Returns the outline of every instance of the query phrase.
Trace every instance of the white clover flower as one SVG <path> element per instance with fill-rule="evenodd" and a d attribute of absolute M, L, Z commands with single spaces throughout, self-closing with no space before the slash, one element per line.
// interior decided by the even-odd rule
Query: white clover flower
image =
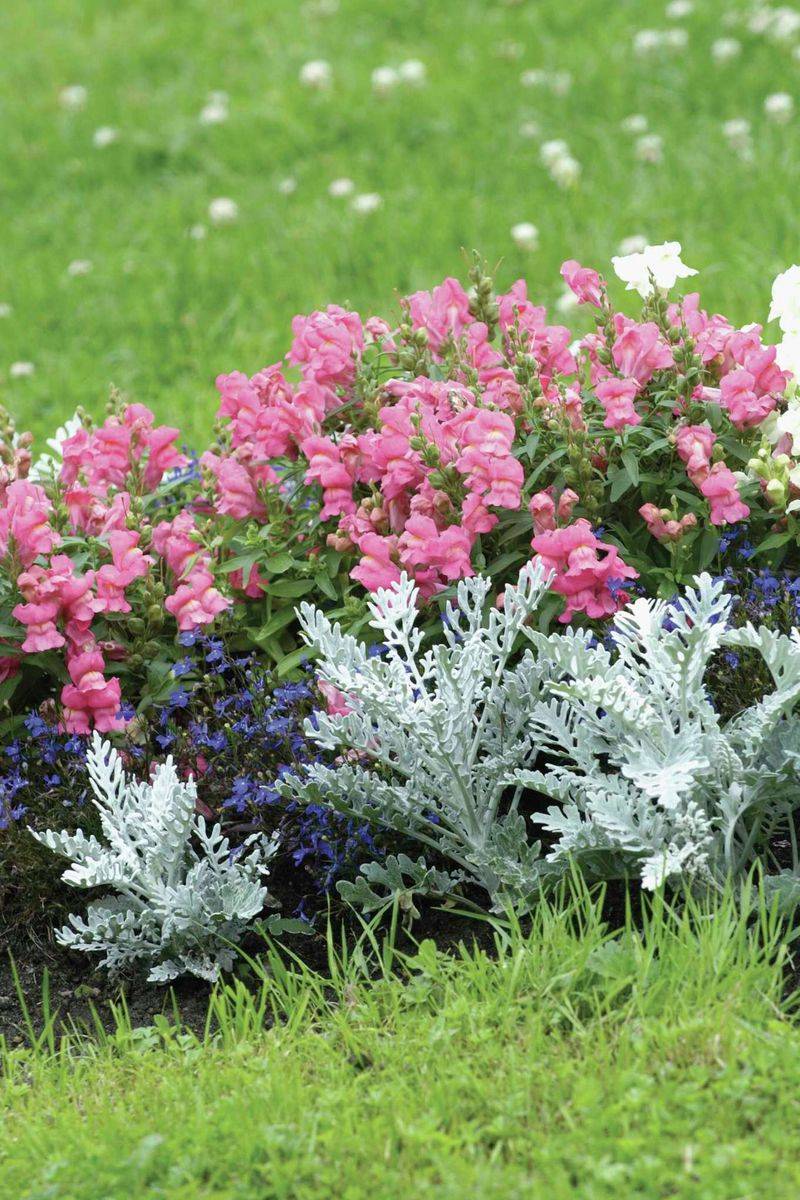
<path fill-rule="evenodd" d="M 294 194 L 297 189 L 297 181 L 294 177 L 288 176 L 290 177 L 285 177 L 278 181 L 277 188 L 279 194 L 286 196 Z"/>
<path fill-rule="evenodd" d="M 733 118 L 723 123 L 722 132 L 730 147 L 743 158 L 749 160 L 753 155 L 753 146 L 751 134 L 751 122 L 745 118 Z"/>
<path fill-rule="evenodd" d="M 299 80 L 302 85 L 313 90 L 324 90 L 331 86 L 332 80 L 332 71 L 330 63 L 324 60 L 312 60 L 303 65 L 299 73 Z"/>
<path fill-rule="evenodd" d="M 633 40 L 633 47 L 634 53 L 640 56 L 644 56 L 657 50 L 663 45 L 663 34 L 658 30 L 645 29 L 635 33 Z"/>
<path fill-rule="evenodd" d="M 11 304 L 4 302 L 0 302 L 0 319 L 7 318 L 11 316 L 13 310 Z"/>
<path fill-rule="evenodd" d="M 792 55 L 794 59 L 800 61 L 800 45 L 796 45 L 792 51 Z"/>
<path fill-rule="evenodd" d="M 790 121 L 794 112 L 794 101 L 791 95 L 787 93 L 775 93 L 766 97 L 764 104 L 764 110 L 768 118 L 778 124 L 784 124 Z"/>
<path fill-rule="evenodd" d="M 772 17 L 767 30 L 768 36 L 777 41 L 787 41 L 793 39 L 800 29 L 800 11 L 787 7 L 781 7 L 773 10 Z"/>
<path fill-rule="evenodd" d="M 547 76 L 545 71 L 537 68 L 525 70 L 520 76 L 520 84 L 524 87 L 528 88 L 542 86 L 546 83 Z"/>
<path fill-rule="evenodd" d="M 742 47 L 740 42 L 736 39 L 732 37 L 722 37 L 714 41 L 711 46 L 711 55 L 713 60 L 717 63 L 724 63 L 730 61 L 735 58 L 741 53 Z"/>
<path fill-rule="evenodd" d="M 657 164 L 663 162 L 663 138 L 659 134 L 650 133 L 641 136 L 636 140 L 634 150 L 636 158 L 641 162 L 651 164 Z"/>
<path fill-rule="evenodd" d="M 354 196 L 351 202 L 351 209 L 361 215 L 367 215 L 376 211 L 382 204 L 382 197 L 377 193 L 363 193 Z"/>
<path fill-rule="evenodd" d="M 537 249 L 539 241 L 539 232 L 537 227 L 531 222 L 521 222 L 512 226 L 510 233 L 513 241 L 518 248 L 528 252 L 531 252 Z"/>
<path fill-rule="evenodd" d="M 197 223 L 189 229 L 189 236 L 194 240 L 203 240 L 207 235 L 207 229 L 205 225 L 201 223 Z"/>
<path fill-rule="evenodd" d="M 621 122 L 620 127 L 623 132 L 630 134 L 642 134 L 646 132 L 648 128 L 648 120 L 646 116 L 642 114 L 631 114 Z"/>
<path fill-rule="evenodd" d="M 336 198 L 343 198 L 352 195 L 355 189 L 355 185 L 352 179 L 345 177 L 334 179 L 328 186 L 328 192 L 331 197 Z"/>
<path fill-rule="evenodd" d="M 582 169 L 580 163 L 572 155 L 563 155 L 552 162 L 549 167 L 550 176 L 558 186 L 564 189 L 571 187 L 579 180 Z"/>
<path fill-rule="evenodd" d="M 80 259 L 71 261 L 67 268 L 67 274 L 71 277 L 77 277 L 84 276 L 90 273 L 93 267 L 91 260 L 85 259 Z"/>
<path fill-rule="evenodd" d="M 398 73 L 394 68 L 386 66 L 382 66 L 373 70 L 371 76 L 371 83 L 373 92 L 377 95 L 385 96 L 392 92 L 397 86 L 400 81 Z"/>
<path fill-rule="evenodd" d="M 672 0 L 666 5 L 665 14 L 668 19 L 679 20 L 690 16 L 694 10 L 694 3 L 690 0 Z"/>
<path fill-rule="evenodd" d="M 663 44 L 667 47 L 673 49 L 684 49 L 688 44 L 689 38 L 688 31 L 683 28 L 674 28 L 665 32 L 663 36 Z"/>
<path fill-rule="evenodd" d="M 227 120 L 229 115 L 227 93 L 212 93 L 209 97 L 207 102 L 201 111 L 198 119 L 202 125 L 214 125 L 223 123 Z"/>
<path fill-rule="evenodd" d="M 414 86 L 420 86 L 426 82 L 427 74 L 427 69 L 425 65 L 421 60 L 415 59 L 410 59 L 401 63 L 398 68 L 397 73 L 401 81 L 406 84 Z"/>
<path fill-rule="evenodd" d="M 539 137 L 541 130 L 539 123 L 533 120 L 525 120 L 520 123 L 519 130 L 519 136 L 527 140 L 534 140 Z"/>
<path fill-rule="evenodd" d="M 35 371 L 35 367 L 32 362 L 24 361 L 19 361 L 11 364 L 9 368 L 9 374 L 11 378 L 23 378 L 32 376 Z"/>
<path fill-rule="evenodd" d="M 98 149 L 106 148 L 118 140 L 119 134 L 118 130 L 109 126 L 101 126 L 94 132 L 92 140 L 94 147 Z"/>
<path fill-rule="evenodd" d="M 495 53 L 497 57 L 510 61 L 517 61 L 522 57 L 525 48 L 522 43 L 507 40 L 497 44 L 495 48 Z"/>
<path fill-rule="evenodd" d="M 552 74 L 549 81 L 549 85 L 552 92 L 558 96 L 565 96 L 571 89 L 573 80 L 570 72 L 560 71 Z"/>
<path fill-rule="evenodd" d="M 620 243 L 618 249 L 620 255 L 625 256 L 643 252 L 648 247 L 648 240 L 646 236 L 641 234 L 637 234 L 624 238 Z"/>
<path fill-rule="evenodd" d="M 760 6 L 755 8 L 749 17 L 747 23 L 747 27 L 750 32 L 756 34 L 763 34 L 767 32 L 773 20 L 773 10 L 768 6 Z"/>
<path fill-rule="evenodd" d="M 579 302 L 577 297 L 570 287 L 565 287 L 561 294 L 557 298 L 554 306 L 557 311 L 562 314 L 568 314 L 578 307 Z"/>
<path fill-rule="evenodd" d="M 82 85 L 76 84 L 63 87 L 59 94 L 59 102 L 62 107 L 69 111 L 76 111 L 82 109 L 86 104 L 88 97 L 88 92 L 86 87 Z"/>
<path fill-rule="evenodd" d="M 560 158 L 566 157 L 570 155 L 569 147 L 566 141 L 559 139 L 545 141 L 540 148 L 540 158 L 543 164 L 548 167 Z"/>
<path fill-rule="evenodd" d="M 237 219 L 239 211 L 237 203 L 232 199 L 225 197 L 221 197 L 215 199 L 210 202 L 208 210 L 209 218 L 213 224 L 220 224 L 231 223 Z"/>
<path fill-rule="evenodd" d="M 669 291 L 675 284 L 678 279 L 696 275 L 697 271 L 685 265 L 681 259 L 681 245 L 677 242 L 668 242 L 655 246 L 647 246 L 642 252 L 613 257 L 611 261 L 617 277 L 626 284 L 627 290 L 637 290 L 644 300 L 653 294 L 654 286 L 661 291 Z"/>
<path fill-rule="evenodd" d="M 800 265 L 795 264 L 777 276 L 772 284 L 771 303 L 768 317 L 769 321 L 778 320 L 781 330 L 785 333 L 800 333 Z"/>

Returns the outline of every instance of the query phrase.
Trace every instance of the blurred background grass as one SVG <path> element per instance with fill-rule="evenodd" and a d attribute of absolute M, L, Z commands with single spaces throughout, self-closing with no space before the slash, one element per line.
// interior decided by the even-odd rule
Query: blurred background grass
<path fill-rule="evenodd" d="M 561 292 L 558 267 L 567 256 L 605 267 L 623 238 L 679 239 L 687 262 L 700 269 L 704 302 L 742 322 L 765 318 L 772 276 L 800 256 L 796 197 L 800 172 L 796 123 L 776 124 L 763 111 L 770 92 L 800 93 L 799 34 L 780 41 L 748 28 L 752 6 L 730 0 L 697 0 L 693 12 L 676 20 L 651 0 L 381 0 L 238 0 L 227 7 L 207 0 L 30 0 L 0 9 L 0 218 L 2 222 L 0 347 L 0 400 L 23 425 L 45 434 L 81 404 L 100 413 L 111 382 L 182 429 L 195 445 L 208 432 L 215 412 L 214 375 L 236 368 L 252 373 L 289 348 L 291 315 L 336 301 L 390 316 L 398 295 L 465 271 L 464 252 L 477 247 L 494 266 L 502 286 L 525 273 L 535 296 L 551 303 Z M 579 184 L 562 191 L 539 161 L 541 141 L 563 137 L 583 167 Z M 413 58 L 424 62 L 428 82 L 373 95 L 371 72 Z M 643 163 L 621 121 L 637 112 L 663 140 L 663 162 Z M 338 176 L 383 199 L 379 210 L 363 215 L 327 191 Z M 687 45 L 635 54 L 635 35 L 648 28 L 686 30 Z M 753 152 L 750 162 L 731 152 L 721 124 L 739 116 L 752 122 Z M 304 88 L 297 77 L 303 64 L 318 58 L 331 63 L 333 85 L 323 93 Z M 572 74 L 569 90 L 522 85 L 521 74 L 535 68 Z M 208 126 L 198 118 L 212 91 L 228 92 L 228 120 Z M 220 196 L 236 201 L 238 218 L 222 226 L 209 221 L 209 203 Z M 509 230 L 527 220 L 539 228 L 539 248 L 517 249 Z M 720 37 L 736 37 L 742 50 L 731 62 L 714 63 L 711 46 Z M 60 93 L 73 84 L 87 88 L 86 104 L 76 112 L 65 109 Z M 115 128 L 117 139 L 102 149 L 92 144 L 96 129 Z M 68 273 L 76 259 L 92 263 L 88 274 Z M 16 378 L 10 367 L 32 362 L 34 373 Z"/>

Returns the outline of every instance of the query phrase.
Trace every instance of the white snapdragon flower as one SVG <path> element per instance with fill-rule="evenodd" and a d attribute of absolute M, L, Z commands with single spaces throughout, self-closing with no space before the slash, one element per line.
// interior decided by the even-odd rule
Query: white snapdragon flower
<path fill-rule="evenodd" d="M 531 252 L 537 249 L 539 240 L 539 232 L 537 227 L 531 222 L 520 222 L 511 227 L 511 237 L 516 246 L 524 251 Z"/>
<path fill-rule="evenodd" d="M 790 334 L 783 334 L 783 342 L 777 342 L 775 360 L 782 371 L 791 371 L 795 379 L 800 379 L 800 330 L 796 330 Z M 777 418 L 776 426 L 778 433 L 792 433 L 793 440 L 792 451 L 794 455 L 800 455 L 800 401 L 796 400 Z"/>
<path fill-rule="evenodd" d="M 330 63 L 324 60 L 313 60 L 304 64 L 299 73 L 299 80 L 302 85 L 313 90 L 324 90 L 331 86 L 332 80 L 332 69 Z"/>
<path fill-rule="evenodd" d="M 791 119 L 794 112 L 794 100 L 790 94 L 782 92 L 767 96 L 764 102 L 764 110 L 768 118 L 778 124 L 787 124 Z"/>
<path fill-rule="evenodd" d="M 618 278 L 626 283 L 627 290 L 636 290 L 645 299 L 653 295 L 653 286 L 662 291 L 669 291 L 679 279 L 696 275 L 697 271 L 685 265 L 681 259 L 681 245 L 677 242 L 667 242 L 656 246 L 647 246 L 642 252 L 612 257 L 612 265 Z"/>
<path fill-rule="evenodd" d="M 714 41 L 711 46 L 711 56 L 714 62 L 721 64 L 733 60 L 741 53 L 742 47 L 741 43 L 736 39 L 732 37 L 722 37 Z"/>
<path fill-rule="evenodd" d="M 800 333 L 800 265 L 795 264 L 777 276 L 772 284 L 771 303 L 768 318 L 769 322 L 778 319 L 781 330 L 785 333 Z"/>
<path fill-rule="evenodd" d="M 46 443 L 52 450 L 52 454 L 43 453 L 31 466 L 28 476 L 31 480 L 38 481 L 44 478 L 52 478 L 61 468 L 63 460 L 63 445 L 65 441 L 75 435 L 82 426 L 82 421 L 76 412 L 64 425 L 58 428 L 52 438 L 47 439 Z"/>
<path fill-rule="evenodd" d="M 209 218 L 213 224 L 224 224 L 233 222 L 237 219 L 239 211 L 237 203 L 232 199 L 225 197 L 221 197 L 215 199 L 210 202 L 208 210 Z"/>

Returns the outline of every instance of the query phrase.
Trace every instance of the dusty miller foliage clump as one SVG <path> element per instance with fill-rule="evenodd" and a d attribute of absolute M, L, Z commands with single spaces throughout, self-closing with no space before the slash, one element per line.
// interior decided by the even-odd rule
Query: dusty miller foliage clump
<path fill-rule="evenodd" d="M 731 602 L 720 583 L 701 575 L 677 604 L 641 598 L 616 615 L 608 649 L 587 629 L 544 635 L 531 626 L 547 582 L 538 566 L 527 564 L 516 587 L 506 589 L 504 610 L 486 609 L 491 583 L 479 577 L 463 581 L 445 620 L 444 643 L 425 650 L 417 623 L 416 590 L 405 577 L 395 588 L 377 592 L 371 603 L 372 621 L 388 650 L 378 659 L 308 604 L 300 608 L 304 637 L 320 651 L 319 675 L 347 696 L 348 715 L 319 714 L 307 733 L 327 750 L 345 750 L 337 766 L 314 765 L 283 783 L 285 794 L 333 807 L 404 835 L 453 863 L 447 872 L 405 855 L 365 867 L 356 885 L 341 885 L 344 896 L 372 909 L 392 894 L 410 898 L 415 891 L 447 894 L 466 882 L 485 889 L 494 907 L 527 905 L 546 877 L 561 873 L 573 858 L 594 878 L 637 877 L 650 889 L 671 878 L 707 887 L 747 871 L 783 837 L 792 872 L 775 877 L 787 888 L 797 888 L 798 855 L 792 818 L 800 800 L 800 726 L 794 712 L 800 695 L 800 634 L 728 625 Z M 774 691 L 730 721 L 721 722 L 703 682 L 712 655 L 726 647 L 752 647 L 761 653 L 774 681 Z M 519 803 L 534 804 L 546 795 L 559 803 L 531 818 L 549 834 L 547 855 L 531 837 Z"/>
<path fill-rule="evenodd" d="M 100 963 L 114 971 L 138 961 L 150 965 L 148 980 L 161 983 L 187 972 L 213 981 L 222 969 L 230 969 L 234 956 L 231 945 L 237 941 L 249 922 L 262 911 L 268 896 L 261 879 L 277 845 L 253 834 L 241 849 L 232 851 L 218 824 L 210 829 L 195 811 L 196 793 L 195 782 L 179 780 L 171 757 L 157 768 L 151 785 L 126 778 L 119 754 L 96 734 L 86 759 L 105 843 L 80 831 L 31 833 L 49 849 L 73 861 L 61 878 L 79 888 L 109 887 L 118 895 L 91 902 L 84 919 L 74 914 L 56 936 L 62 946 L 106 955 Z"/>
<path fill-rule="evenodd" d="M 347 696 L 348 715 L 319 714 L 306 732 L 326 750 L 348 749 L 356 753 L 337 766 L 311 764 L 302 775 L 285 777 L 283 792 L 309 803 L 327 803 L 340 811 L 391 829 L 446 858 L 452 866 L 447 872 L 402 855 L 384 865 L 370 864 L 356 885 L 339 885 L 344 896 L 373 908 L 388 894 L 445 893 L 466 882 L 486 890 L 494 907 L 523 904 L 537 891 L 543 867 L 539 843 L 531 840 L 518 804 L 524 788 L 513 780 L 517 771 L 534 764 L 538 749 L 529 729 L 530 701 L 541 695 L 543 674 L 531 651 L 515 655 L 523 629 L 546 591 L 547 578 L 539 565 L 528 564 L 515 587 L 506 588 L 504 608 L 486 607 L 493 583 L 479 576 L 459 582 L 455 601 L 445 614 L 442 642 L 425 650 L 417 618 L 417 590 L 405 575 L 395 588 L 377 590 L 370 603 L 371 621 L 387 651 L 382 657 L 370 657 L 365 647 L 309 604 L 300 605 L 299 615 L 305 641 L 319 650 L 318 675 Z"/>
<path fill-rule="evenodd" d="M 762 626 L 729 627 L 732 599 L 722 584 L 704 573 L 676 604 L 639 598 L 617 614 L 611 630 L 612 654 L 583 630 L 548 637 L 529 633 L 539 654 L 560 671 L 561 678 L 548 684 L 549 699 L 531 706 L 529 729 L 547 763 L 537 771 L 517 771 L 517 782 L 560 802 L 534 817 L 557 840 L 548 858 L 558 864 L 573 856 L 599 877 L 638 873 L 646 888 L 677 877 L 714 885 L 745 872 L 760 858 L 769 870 L 771 851 L 782 838 L 792 873 L 780 875 L 781 890 L 795 888 L 798 857 L 793 817 L 800 803 L 800 724 L 795 713 L 800 693 L 800 630 L 786 635 Z M 749 648 L 761 653 L 775 688 L 732 719 L 722 722 L 707 692 L 704 679 L 713 655 L 726 648 Z"/>

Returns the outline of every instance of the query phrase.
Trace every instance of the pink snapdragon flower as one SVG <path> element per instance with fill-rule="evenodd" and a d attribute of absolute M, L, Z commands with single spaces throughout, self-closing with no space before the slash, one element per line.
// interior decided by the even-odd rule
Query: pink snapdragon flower
<path fill-rule="evenodd" d="M 649 533 L 658 540 L 665 543 L 674 543 L 680 541 L 689 529 L 697 526 L 697 519 L 694 513 L 689 513 L 677 520 L 669 510 L 665 509 L 661 510 L 653 503 L 646 503 L 639 508 L 639 512 L 646 524 Z"/>
<path fill-rule="evenodd" d="M 700 492 L 710 501 L 710 519 L 713 525 L 733 524 L 747 518 L 750 513 L 749 507 L 741 500 L 734 475 L 724 463 L 718 461 L 711 468 L 706 478 L 699 486 Z"/>
<path fill-rule="evenodd" d="M 457 279 L 449 277 L 430 292 L 418 291 L 405 299 L 413 329 L 423 329 L 427 332 L 429 344 L 434 353 L 438 353 L 449 339 L 457 340 L 474 320 L 470 312 L 469 298 Z"/>
<path fill-rule="evenodd" d="M 676 446 L 679 456 L 686 465 L 688 476 L 698 488 L 708 474 L 711 464 L 710 458 L 712 449 L 716 440 L 716 435 L 708 425 L 689 425 L 680 427 L 676 435 Z"/>
<path fill-rule="evenodd" d="M 586 518 L 580 518 L 571 525 L 536 535 L 531 543 L 537 558 L 545 568 L 556 573 L 551 588 L 566 599 L 565 611 L 559 616 L 560 623 L 567 623 L 581 611 L 591 618 L 602 618 L 615 612 L 627 602 L 628 594 L 617 587 L 623 580 L 638 578 L 638 572 L 622 560 L 616 547 L 598 540 Z"/>
<path fill-rule="evenodd" d="M 619 431 L 628 426 L 635 426 L 641 423 L 642 417 L 636 410 L 633 403 L 639 391 L 639 385 L 634 378 L 622 379 L 610 377 L 597 383 L 595 393 L 605 412 L 604 427 Z"/>
<path fill-rule="evenodd" d="M 583 267 L 575 260 L 567 260 L 561 266 L 560 273 L 566 284 L 572 291 L 580 304 L 590 304 L 598 308 L 602 305 L 603 286 L 601 278 L 595 270 Z"/>
<path fill-rule="evenodd" d="M 615 365 L 623 376 L 635 379 L 638 384 L 645 385 L 650 381 L 656 371 L 668 369 L 674 365 L 672 352 L 668 344 L 664 341 L 657 325 L 653 322 L 638 323 L 620 314 L 615 314 L 614 325 L 616 335 L 612 351 L 612 357 Z"/>
<path fill-rule="evenodd" d="M 423 566 L 435 571 L 445 580 L 450 581 L 474 575 L 470 559 L 472 539 L 467 530 L 462 527 L 452 525 L 440 531 L 431 518 L 415 514 L 409 518 L 398 540 L 398 551 L 401 564 L 407 569 L 417 566 Z"/>
<path fill-rule="evenodd" d="M 329 305 L 324 312 L 316 311 L 307 316 L 296 316 L 291 323 L 294 339 L 287 358 L 290 363 L 300 366 L 304 378 L 326 387 L 348 387 L 355 378 L 356 364 L 360 360 L 364 344 L 362 323 L 358 314 L 344 309 L 337 305 Z"/>
<path fill-rule="evenodd" d="M 19 561 L 24 566 L 29 566 L 39 555 L 48 555 L 60 542 L 60 537 L 51 524 L 53 508 L 43 488 L 26 480 L 16 480 L 6 487 L 3 505 L 0 509 L 0 559 L 7 556 L 12 545 Z"/>
<path fill-rule="evenodd" d="M 104 675 L 105 664 L 102 653 L 98 647 L 91 646 L 68 659 L 68 670 L 73 683 L 64 686 L 61 693 L 64 726 L 67 732 L 86 734 L 93 727 L 100 732 L 110 732 L 124 728 L 126 723 L 120 714 L 121 700 L 120 682 L 118 678 L 107 679 Z"/>
<path fill-rule="evenodd" d="M 125 591 L 134 581 L 147 575 L 154 561 L 152 556 L 144 554 L 138 546 L 140 536 L 138 532 L 126 530 L 114 530 L 109 535 L 108 540 L 113 562 L 101 566 L 95 573 L 96 600 L 94 605 L 95 611 L 127 613 L 133 610 L 125 597 Z"/>
<path fill-rule="evenodd" d="M 360 582 L 369 592 L 390 586 L 400 581 L 401 572 L 396 560 L 397 548 L 397 538 L 393 536 L 384 537 L 374 533 L 367 533 L 359 539 L 357 544 L 361 555 L 360 563 L 350 571 L 350 577 Z"/>
<path fill-rule="evenodd" d="M 740 429 L 746 429 L 759 424 L 775 409 L 778 397 L 774 393 L 764 392 L 757 394 L 755 377 L 745 368 L 736 368 L 720 380 L 720 402 L 727 410 L 734 425 Z"/>
<path fill-rule="evenodd" d="M 215 617 L 230 606 L 231 601 L 223 596 L 215 587 L 213 575 L 201 565 L 193 569 L 178 586 L 174 594 L 166 598 L 165 607 L 175 617 L 179 630 L 184 631 L 213 623 Z"/>
<path fill-rule="evenodd" d="M 579 501 L 578 495 L 571 488 L 565 488 L 560 495 L 557 506 L 553 496 L 553 487 L 534 493 L 529 503 L 529 510 L 533 519 L 534 531 L 536 535 L 556 529 L 556 516 L 560 522 L 569 522 L 574 508 Z"/>

